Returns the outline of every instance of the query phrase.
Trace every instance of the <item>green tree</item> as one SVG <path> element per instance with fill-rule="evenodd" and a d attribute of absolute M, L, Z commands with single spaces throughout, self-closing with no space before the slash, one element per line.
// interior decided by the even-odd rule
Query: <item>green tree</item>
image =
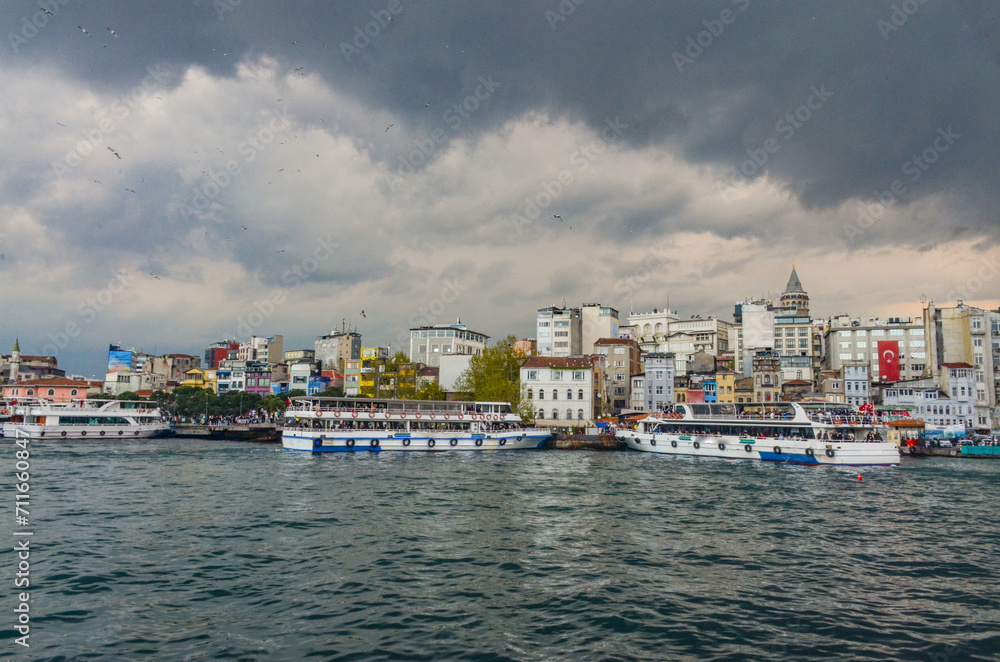
<path fill-rule="evenodd" d="M 511 334 L 500 340 L 491 348 L 485 349 L 481 355 L 472 357 L 468 369 L 460 376 L 456 385 L 456 390 L 464 393 L 468 398 L 479 401 L 506 402 L 519 413 L 525 422 L 533 421 L 532 407 L 520 382 L 520 368 L 526 358 L 513 348 L 518 338 Z"/>
<path fill-rule="evenodd" d="M 320 397 L 344 397 L 344 391 L 343 387 L 329 387 L 317 395 Z"/>
<path fill-rule="evenodd" d="M 427 384 L 417 388 L 413 395 L 413 399 L 418 400 L 446 400 L 447 394 L 441 386 L 436 382 L 428 382 Z"/>
<path fill-rule="evenodd" d="M 129 401 L 144 400 L 144 398 L 138 397 L 134 392 L 128 391 L 120 394 L 115 397 L 116 400 Z"/>

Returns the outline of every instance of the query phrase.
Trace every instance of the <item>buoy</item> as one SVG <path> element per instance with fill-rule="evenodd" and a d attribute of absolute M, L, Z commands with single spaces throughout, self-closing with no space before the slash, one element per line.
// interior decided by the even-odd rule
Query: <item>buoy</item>
<path fill-rule="evenodd" d="M 863 480 L 863 476 L 860 474 L 858 474 L 858 481 L 862 481 Z"/>

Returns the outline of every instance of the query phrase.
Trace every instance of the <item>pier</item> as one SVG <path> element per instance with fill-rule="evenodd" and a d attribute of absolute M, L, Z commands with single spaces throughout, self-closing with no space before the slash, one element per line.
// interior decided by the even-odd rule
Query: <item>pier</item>
<path fill-rule="evenodd" d="M 195 438 L 216 439 L 235 441 L 266 442 L 280 442 L 283 429 L 283 426 L 271 423 L 251 424 L 211 425 L 183 423 L 175 425 L 175 436 Z"/>

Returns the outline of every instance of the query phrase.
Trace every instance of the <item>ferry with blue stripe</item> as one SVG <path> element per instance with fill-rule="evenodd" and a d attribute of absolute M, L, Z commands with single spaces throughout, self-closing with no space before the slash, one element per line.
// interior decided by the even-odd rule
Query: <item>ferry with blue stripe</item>
<path fill-rule="evenodd" d="M 463 401 L 435 401 L 309 397 L 294 398 L 286 411 L 282 442 L 284 448 L 309 452 L 458 451 L 539 449 L 551 435 L 548 431 L 524 426 L 521 418 L 508 403 Z"/>
<path fill-rule="evenodd" d="M 638 422 L 635 430 L 620 429 L 615 436 L 631 450 L 665 454 L 732 459 L 748 459 L 797 464 L 854 466 L 897 465 L 901 462 L 898 445 L 883 440 L 886 428 L 869 415 L 856 411 L 844 412 L 807 411 L 796 403 L 696 404 L 676 404 L 672 412 L 652 414 Z"/>

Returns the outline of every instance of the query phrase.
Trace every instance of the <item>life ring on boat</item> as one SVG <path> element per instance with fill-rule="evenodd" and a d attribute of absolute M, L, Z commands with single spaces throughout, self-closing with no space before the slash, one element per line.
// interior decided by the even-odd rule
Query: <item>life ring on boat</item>
<path fill-rule="evenodd" d="M 123 435 L 123 431 L 121 430 L 119 430 L 118 433 L 119 436 Z"/>
<path fill-rule="evenodd" d="M 449 413 L 445 413 L 444 416 L 445 420 L 448 420 L 450 418 L 450 414 Z"/>
<path fill-rule="evenodd" d="M 134 432 L 134 436 L 138 436 L 139 435 L 139 431 L 138 430 Z"/>
<path fill-rule="evenodd" d="M 350 438 L 346 440 L 346 446 L 349 448 L 353 448 L 355 445 L 355 440 L 351 438 Z"/>
<path fill-rule="evenodd" d="M 775 454 L 779 455 L 782 454 L 782 451 L 780 446 L 775 446 L 773 450 Z"/>
<path fill-rule="evenodd" d="M 633 439 L 637 445 L 641 445 L 642 441 L 641 439 L 637 437 L 633 437 Z"/>
<path fill-rule="evenodd" d="M 434 447 L 436 443 L 434 439 L 429 439 L 428 442 L 428 446 L 432 448 Z"/>
<path fill-rule="evenodd" d="M 322 447 L 322 440 L 319 438 L 315 438 L 313 441 L 313 447 L 316 448 Z"/>
<path fill-rule="evenodd" d="M 335 410 L 334 413 L 335 418 L 340 418 L 341 414 L 342 413 L 338 410 Z"/>
<path fill-rule="evenodd" d="M 356 418 L 357 417 L 357 413 L 356 411 L 352 411 L 352 418 Z"/>
<path fill-rule="evenodd" d="M 726 446 L 724 443 L 720 443 L 719 442 L 718 447 L 720 451 L 724 451 L 726 450 Z"/>
<path fill-rule="evenodd" d="M 953 448 L 949 450 L 949 455 L 953 457 L 956 456 L 957 456 L 957 450 Z"/>
<path fill-rule="evenodd" d="M 380 444 L 379 440 L 377 439 L 372 439 L 370 442 L 370 447 L 374 448 L 378 448 Z"/>
<path fill-rule="evenodd" d="M 827 448 L 825 452 L 826 456 L 832 459 L 835 455 L 835 451 L 831 448 Z"/>
<path fill-rule="evenodd" d="M 405 438 L 402 440 L 402 444 L 404 447 L 408 447 L 410 444 L 411 440 L 409 438 Z"/>
<path fill-rule="evenodd" d="M 744 450 L 749 453 L 750 452 L 752 452 L 752 445 L 748 444 L 747 443 L 744 447 Z"/>
<path fill-rule="evenodd" d="M 483 445 L 483 441 L 481 438 L 477 438 L 475 442 L 475 444 L 477 447 L 481 447 Z"/>
<path fill-rule="evenodd" d="M 375 415 L 374 411 L 370 411 L 369 414 L 369 418 L 374 418 L 375 416 Z"/>
<path fill-rule="evenodd" d="M 458 416 L 459 420 L 463 420 L 464 419 L 464 415 L 460 413 Z"/>
<path fill-rule="evenodd" d="M 81 436 L 86 436 L 86 431 L 81 431 Z"/>
<path fill-rule="evenodd" d="M 391 416 L 390 412 L 386 411 L 384 415 L 385 418 L 388 419 L 391 417 Z"/>
<path fill-rule="evenodd" d="M 671 446 L 675 448 L 678 446 L 676 445 L 678 445 L 676 440 L 672 440 L 671 442 Z"/>
<path fill-rule="evenodd" d="M 61 435 L 63 437 L 67 436 L 67 432 L 62 430 Z"/>
<path fill-rule="evenodd" d="M 406 417 L 406 413 L 405 411 L 401 411 L 399 415 L 401 418 L 405 419 Z"/>
<path fill-rule="evenodd" d="M 432 412 L 432 413 L 429 414 L 429 418 L 432 419 L 434 419 L 436 416 L 436 414 Z"/>
<path fill-rule="evenodd" d="M 458 445 L 458 439 L 456 438 L 452 438 L 449 443 L 453 447 Z"/>
<path fill-rule="evenodd" d="M 318 410 L 315 411 L 315 416 L 318 417 L 322 417 L 322 411 Z"/>
<path fill-rule="evenodd" d="M 522 440 L 522 436 L 520 435 L 518 435 L 516 439 L 518 440 L 516 441 L 520 441 Z"/>
<path fill-rule="evenodd" d="M 805 453 L 808 457 L 814 457 L 815 454 L 813 449 L 811 448 L 806 448 Z"/>
<path fill-rule="evenodd" d="M 699 449 L 700 447 L 700 442 L 696 441 L 692 443 L 694 444 L 693 445 L 694 449 Z"/>
<path fill-rule="evenodd" d="M 842 419 L 838 418 L 837 417 L 834 421 L 834 424 L 840 425 L 842 423 Z"/>
<path fill-rule="evenodd" d="M 505 445 L 507 440 L 502 438 L 502 439 L 499 440 L 499 445 L 501 446 Z"/>
<path fill-rule="evenodd" d="M 850 425 L 857 425 L 858 423 L 859 422 L 855 419 L 850 419 L 849 422 Z"/>
<path fill-rule="evenodd" d="M 656 441 L 655 438 L 650 440 L 650 444 L 651 446 L 655 446 L 656 445 Z"/>
<path fill-rule="evenodd" d="M 105 436 L 106 432 L 102 430 L 102 431 L 99 432 L 100 437 L 101 436 Z"/>
<path fill-rule="evenodd" d="M 416 413 L 415 414 L 415 418 L 417 419 L 421 418 L 421 414 L 418 412 Z"/>

